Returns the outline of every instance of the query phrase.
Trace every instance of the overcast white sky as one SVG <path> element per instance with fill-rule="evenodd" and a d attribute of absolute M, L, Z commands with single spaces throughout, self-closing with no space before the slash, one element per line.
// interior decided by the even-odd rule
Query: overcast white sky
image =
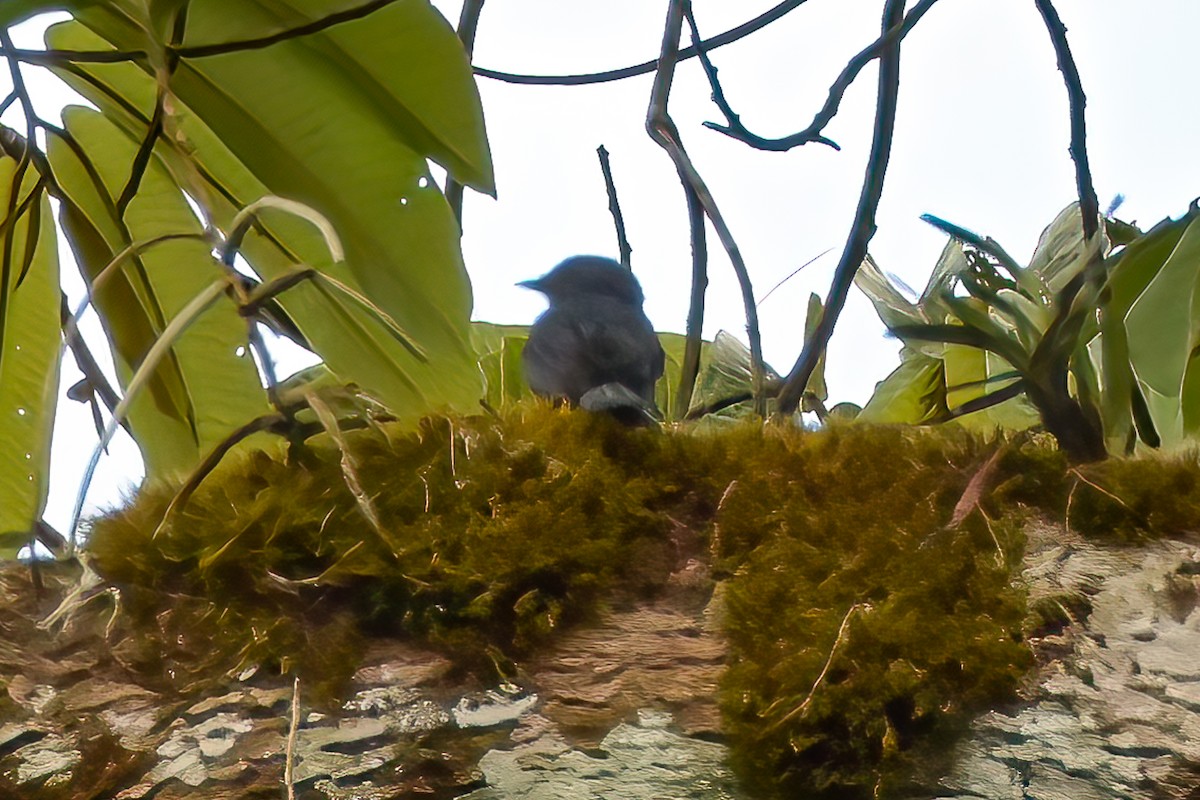
<path fill-rule="evenodd" d="M 898 129 L 871 251 L 884 267 L 919 289 L 945 240 L 918 219 L 927 211 L 994 237 L 1019 258 L 1027 258 L 1042 228 L 1075 196 L 1073 166 L 1068 156 L 1067 99 L 1046 32 L 1032 0 L 943 0 L 927 14 L 903 45 Z M 497 178 L 498 200 L 467 193 L 463 246 L 474 288 L 476 319 L 528 324 L 544 308 L 541 296 L 513 286 L 577 252 L 616 255 L 616 243 L 595 149 L 608 147 L 648 315 L 659 330 L 683 331 L 689 289 L 690 255 L 684 199 L 669 159 L 644 133 L 644 119 L 652 78 L 648 76 L 587 87 L 530 87 L 479 79 Z M 688 148 L 738 239 L 759 297 L 794 268 L 828 248 L 833 250 L 774 294 L 760 309 L 766 359 L 787 372 L 800 350 L 805 302 L 811 290 L 824 295 L 849 227 L 862 182 L 874 115 L 875 68 L 864 69 L 826 133 L 843 147 L 840 153 L 814 143 L 787 153 L 763 153 L 700 126 L 704 120 L 720 120 L 697 60 L 679 65 L 670 109 Z M 1193 0 L 1058 0 L 1088 97 L 1089 148 L 1102 207 L 1118 192 L 1127 197 L 1120 216 L 1149 225 L 1167 215 L 1179 215 L 1200 192 L 1200 159 L 1195 155 L 1200 108 L 1195 99 L 1195 31 L 1200 30 L 1200 2 Z M 728 97 L 748 127 L 765 136 L 783 136 L 807 126 L 845 62 L 878 35 L 881 0 L 811 0 L 771 26 L 713 54 Z M 550 74 L 600 71 L 650 60 L 657 55 L 667 3 L 643 0 L 493 0 L 485 5 L 478 30 L 475 64 L 505 71 Z M 831 401 L 863 401 L 897 362 L 898 343 L 887 339 L 868 302 L 856 291 L 851 297 L 827 357 Z M 55 476 L 47 520 L 64 527 L 92 434 L 87 410 L 69 401 L 55 445 Z M 723 328 L 745 337 L 741 296 L 715 236 L 709 236 L 710 274 L 706 336 Z M 693 0 L 698 23 L 707 38 L 772 8 L 774 0 Z M 90 498 L 109 503 L 138 476 L 135 447 L 124 441 L 104 463 Z M 47 112 L 67 99 L 49 80 L 34 80 L 35 102 Z M 17 46 L 37 46 L 41 24 L 17 32 Z M 433 0 L 447 18 L 456 24 L 461 2 Z M 78 379 L 71 364 L 64 374 L 64 388 Z"/>

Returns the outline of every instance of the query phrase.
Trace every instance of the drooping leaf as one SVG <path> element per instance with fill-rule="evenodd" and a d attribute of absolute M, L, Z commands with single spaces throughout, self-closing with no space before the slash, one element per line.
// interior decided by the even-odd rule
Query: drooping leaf
<path fill-rule="evenodd" d="M 19 270 L 9 268 L 0 325 L 3 344 L 0 353 L 0 429 L 4 438 L 0 453 L 0 560 L 14 558 L 21 547 L 29 543 L 32 526 L 41 516 L 47 497 L 51 434 L 56 408 L 60 352 L 58 256 L 52 216 L 46 196 L 40 192 L 12 228 L 12 252 L 20 255 L 31 240 L 31 226 L 36 225 L 36 245 L 28 270 L 18 287 Z M 17 168 L 15 159 L 0 156 L 0 208 L 7 208 Z M 37 174 L 28 169 L 18 190 L 18 198 L 25 198 L 35 187 Z M 28 212 L 36 205 L 41 210 L 37 216 Z"/>
<path fill-rule="evenodd" d="M 457 226 L 443 198 L 432 183 L 422 154 L 410 148 L 357 90 L 345 87 L 346 77 L 312 55 L 309 37 L 240 53 L 184 61 L 171 84 L 178 95 L 170 121 L 183 143 L 178 149 L 158 145 L 178 184 L 206 198 L 215 223 L 226 228 L 235 212 L 267 193 L 303 201 L 331 219 L 346 246 L 347 265 L 334 265 L 316 236 L 291 220 L 268 218 L 249 234 L 241 251 L 266 281 L 300 265 L 315 267 L 364 295 L 415 336 L 430 362 L 418 364 L 369 313 L 313 285 L 303 284 L 279 297 L 280 304 L 340 378 L 360 385 L 408 420 L 438 408 L 474 409 L 481 393 L 478 371 L 466 337 L 471 294 L 457 245 Z M 82 66 L 62 71 L 63 76 L 110 115 L 131 136 L 144 136 L 154 96 L 154 81 L 133 64 Z M 54 46 L 99 49 L 105 44 L 72 22 L 51 28 L 47 38 Z M 133 24 L 110 8 L 86 18 L 118 43 L 134 39 Z"/>
<path fill-rule="evenodd" d="M 147 394 L 134 400 L 129 418 L 151 475 L 186 471 L 231 430 L 264 412 L 268 406 L 255 368 L 246 350 L 246 326 L 231 300 L 222 302 L 193 324 L 152 373 Z M 112 197 L 122 189 L 138 143 L 95 111 L 75 107 L 66 109 L 64 123 L 79 152 L 55 136 L 50 141 L 49 158 L 68 201 L 64 223 L 85 274 L 93 278 L 124 246 L 168 233 L 201 232 L 201 225 L 160 160 L 152 157 L 136 195 L 121 219 L 115 215 Z M 94 298 L 115 351 L 119 378 L 125 386 L 168 322 L 221 273 L 206 244 L 194 238 L 167 241 L 130 259 Z M 83 152 L 95 174 L 88 174 L 78 153 Z"/>
<path fill-rule="evenodd" d="M 306 51 L 307 76 L 336 81 L 343 90 L 357 94 L 360 103 L 373 110 L 383 123 L 393 128 L 409 146 L 445 167 L 455 179 L 480 191 L 494 195 L 494 181 L 480 104 L 470 65 L 454 29 L 427 0 L 397 0 L 360 19 L 348 20 L 298 40 Z M 190 3 L 185 49 L 268 36 L 365 6 L 362 0 L 210 0 Z M 272 57 L 277 44 L 253 57 Z"/>

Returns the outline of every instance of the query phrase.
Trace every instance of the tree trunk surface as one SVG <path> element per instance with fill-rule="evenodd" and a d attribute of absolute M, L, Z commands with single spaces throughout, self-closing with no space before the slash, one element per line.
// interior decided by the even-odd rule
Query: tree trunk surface
<path fill-rule="evenodd" d="M 299 800 L 371 800 L 414 796 L 479 800 L 558 797 L 729 800 L 744 797 L 728 767 L 715 697 L 727 653 L 720 632 L 721 596 L 699 561 L 683 559 L 666 592 L 654 599 L 615 605 L 594 624 L 566 632 L 552 648 L 521 665 L 512 685 L 484 686 L 459 677 L 445 657 L 407 641 L 373 641 L 340 708 L 314 711 L 300 686 L 300 715 L 292 746 L 292 787 Z M 1033 525 L 1023 576 L 1033 602 L 1049 601 L 1077 611 L 1072 622 L 1033 642 L 1038 659 L 1018 708 L 981 716 L 960 748 L 956 768 L 947 776 L 930 778 L 927 798 L 1194 798 L 1200 795 L 1200 541 L 1162 541 L 1136 547 L 1111 547 L 1081 540 L 1056 526 Z M 95 599 L 78 608 L 65 626 L 38 627 L 77 581 L 77 574 L 46 574 L 43 596 L 34 593 L 27 567 L 11 565 L 0 577 L 0 798 L 154 798 L 158 800 L 285 798 L 293 687 L 288 676 L 258 674 L 228 678 L 220 691 L 192 698 L 152 690 L 122 660 L 125 632 L 109 624 L 115 606 L 107 599 Z"/>

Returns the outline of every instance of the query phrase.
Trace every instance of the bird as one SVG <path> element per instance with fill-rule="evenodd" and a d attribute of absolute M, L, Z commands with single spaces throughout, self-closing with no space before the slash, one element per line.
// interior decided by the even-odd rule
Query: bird
<path fill-rule="evenodd" d="M 527 384 L 536 395 L 560 399 L 589 410 L 605 411 L 631 424 L 647 424 L 660 417 L 654 398 L 656 383 L 664 372 L 665 356 L 661 344 L 643 310 L 644 294 L 633 272 L 613 259 L 584 255 L 567 258 L 541 277 L 516 284 L 543 293 L 549 301 L 549 308 L 533 322 L 521 356 Z"/>

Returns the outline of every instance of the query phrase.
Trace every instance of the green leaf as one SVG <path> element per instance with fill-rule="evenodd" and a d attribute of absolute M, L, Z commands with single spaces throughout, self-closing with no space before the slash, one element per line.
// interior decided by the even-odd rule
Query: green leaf
<path fill-rule="evenodd" d="M 1147 399 L 1155 425 L 1165 446 L 1177 444 L 1189 430 L 1196 430 L 1196 411 L 1188 409 L 1189 421 L 1185 424 L 1185 391 L 1194 398 L 1196 378 L 1188 373 L 1195 368 L 1197 351 L 1200 346 L 1200 240 L 1200 221 L 1191 218 L 1178 241 L 1131 305 L 1125 317 L 1131 366 L 1137 378 L 1147 391 Z"/>
<path fill-rule="evenodd" d="M 889 423 L 920 424 L 930 422 L 947 415 L 945 369 L 941 360 L 923 354 L 910 348 L 904 348 L 900 365 L 882 381 L 878 384 L 870 400 L 857 417 L 857 421 L 869 423 Z"/>
<path fill-rule="evenodd" d="M 890 281 L 869 254 L 861 264 L 854 277 L 854 285 L 867 296 L 874 306 L 877 313 L 887 327 L 892 328 L 900 325 L 924 323 L 928 321 L 916 304 L 907 299 Z"/>
<path fill-rule="evenodd" d="M 481 109 L 471 66 L 454 29 L 427 0 L 398 0 L 360 19 L 340 23 L 320 33 L 298 40 L 308 60 L 308 79 L 336 80 L 342 92 L 358 96 L 360 102 L 396 131 L 409 146 L 445 167 L 456 180 L 494 196 L 494 180 Z M 363 7 L 364 0 L 213 0 L 191 4 L 185 47 L 249 39 L 292 29 L 341 11 Z M 279 44 L 250 56 L 255 61 L 273 57 Z"/>
<path fill-rule="evenodd" d="M 1177 222 L 1167 219 L 1130 244 L 1119 254 L 1110 270 L 1104 293 L 1106 297 L 1101 322 L 1102 362 L 1105 389 L 1101 396 L 1102 417 L 1109 449 L 1113 452 L 1124 452 L 1130 436 L 1135 431 L 1135 419 L 1140 413 L 1145 429 L 1153 429 L 1143 392 L 1136 387 L 1136 379 L 1130 359 L 1126 317 L 1134 302 L 1143 291 L 1179 242 L 1190 221 L 1191 216 Z M 1155 438 L 1161 442 L 1155 430 Z"/>
<path fill-rule="evenodd" d="M 100 2 L 104 0 L 5 0 L 0 6 L 0 27 L 10 27 L 39 14 L 55 11 L 67 11 L 73 13 Z"/>
<path fill-rule="evenodd" d="M 805 390 L 805 394 L 813 396 L 823 404 L 828 398 L 828 390 L 825 379 L 825 370 L 826 352 L 822 352 L 810 377 Z M 815 293 L 811 293 L 808 303 L 805 324 L 805 340 L 806 344 L 813 334 L 823 314 L 823 305 L 819 296 Z M 805 405 L 810 405 L 806 400 Z M 816 410 L 806 408 L 804 410 Z"/>
<path fill-rule="evenodd" d="M 176 182 L 198 196 L 213 214 L 213 222 L 227 230 L 235 212 L 268 193 L 304 202 L 331 220 L 346 247 L 346 265 L 332 264 L 321 238 L 301 223 L 276 215 L 261 222 L 247 237 L 241 252 L 266 282 L 298 266 L 314 267 L 365 296 L 416 338 L 430 361 L 424 365 L 404 349 L 372 315 L 339 295 L 307 282 L 285 293 L 278 300 L 333 371 L 344 381 L 357 383 L 408 421 L 438 408 L 475 410 L 481 393 L 478 369 L 468 341 L 470 289 L 459 251 L 457 224 L 428 172 L 424 157 L 403 142 L 396 127 L 382 120 L 363 95 L 312 53 L 308 37 L 258 50 L 183 63 L 171 84 L 177 95 L 170 121 L 181 147 L 158 147 Z M 132 136 L 144 135 L 153 103 L 154 81 L 132 64 L 80 66 L 59 72 Z M 51 46 L 97 49 L 103 44 L 75 23 L 63 23 L 47 33 Z M 128 22 L 97 11 L 106 33 L 131 38 Z M 388 28 L 404 42 L 405 32 Z"/>
<path fill-rule="evenodd" d="M 14 558 L 19 549 L 30 542 L 30 531 L 43 512 L 47 495 L 51 435 L 56 408 L 60 352 L 59 308 L 60 304 L 59 268 L 54 227 L 48 199 L 42 193 L 12 227 L 12 254 L 22 254 L 30 237 L 30 226 L 36 224 L 36 245 L 30 267 L 18 287 L 19 269 L 8 268 L 0 318 L 0 426 L 4 443 L 0 450 L 0 560 Z M 9 157 L 0 157 L 0 208 L 7 208 L 16 175 L 17 162 Z M 24 198 L 32 191 L 38 177 L 32 169 L 26 171 L 17 197 Z M 39 214 L 29 213 L 36 207 Z"/>
<path fill-rule="evenodd" d="M 246 324 L 231 301 L 223 301 L 192 325 L 153 371 L 146 395 L 134 399 L 129 418 L 151 475 L 184 473 L 232 430 L 269 409 L 258 375 L 246 348 Z M 137 193 L 122 219 L 115 217 L 112 198 L 121 192 L 139 143 L 94 111 L 73 106 L 64 112 L 65 127 L 96 173 L 89 175 L 77 152 L 56 136 L 50 140 L 49 158 L 69 205 L 64 224 L 85 274 L 92 278 L 126 245 L 171 233 L 203 231 L 200 224 L 162 163 L 152 157 Z M 114 347 L 119 377 L 124 387 L 166 327 L 167 322 L 222 273 L 204 241 L 182 239 L 165 242 L 127 260 L 119 273 L 94 298 Z"/>
<path fill-rule="evenodd" d="M 1102 224 L 1100 234 L 1086 249 L 1083 240 L 1082 219 L 1077 202 L 1073 203 L 1064 209 L 1042 233 L 1029 263 L 1029 271 L 1037 275 L 1048 289 L 1051 296 L 1057 295 L 1071 278 L 1083 270 L 1092 254 L 1098 247 L 1102 256 L 1109 251 L 1109 241 Z"/>
<path fill-rule="evenodd" d="M 493 409 L 501 410 L 513 402 L 532 396 L 524 376 L 521 360 L 521 353 L 528 336 L 529 326 L 501 325 L 484 322 L 471 322 L 471 339 L 485 383 L 484 401 Z"/>

